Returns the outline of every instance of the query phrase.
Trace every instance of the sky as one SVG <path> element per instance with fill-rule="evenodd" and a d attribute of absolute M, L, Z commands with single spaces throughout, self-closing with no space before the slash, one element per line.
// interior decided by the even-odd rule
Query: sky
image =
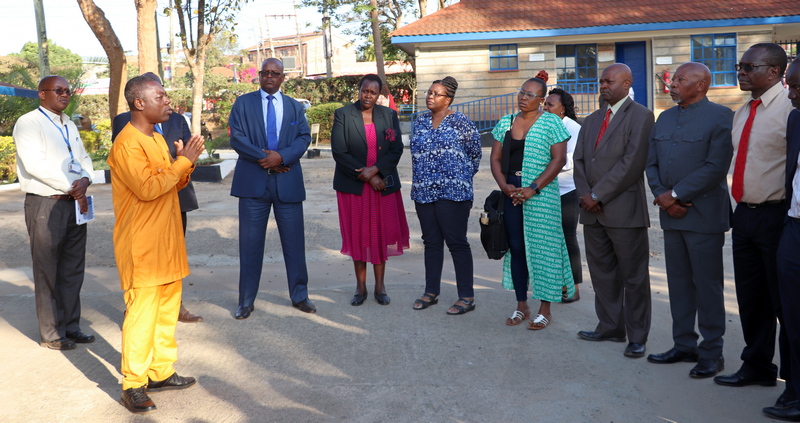
<path fill-rule="evenodd" d="M 76 0 L 43 0 L 47 35 L 54 43 L 84 57 L 105 56 L 104 51 L 83 17 Z M 37 32 L 33 0 L 0 0 L 3 4 L 1 8 L 2 20 L 0 27 L 0 55 L 18 53 L 26 42 L 36 42 Z M 242 48 L 256 44 L 259 37 L 259 16 L 263 27 L 266 15 L 286 15 L 295 13 L 292 0 L 253 0 L 244 6 L 243 10 L 237 15 L 238 24 L 235 30 Z M 95 4 L 103 10 L 125 50 L 135 52 L 137 48 L 136 31 L 136 16 L 134 0 L 95 0 Z M 301 32 L 310 32 L 320 26 L 322 16 L 312 8 L 304 8 L 299 11 Z M 294 18 L 272 18 L 269 23 L 272 36 L 290 35 L 296 33 L 296 26 Z M 165 47 L 169 36 L 169 19 L 159 12 L 158 23 L 161 45 Z M 169 4 L 168 0 L 158 0 L 158 11 L 162 10 Z M 176 17 L 175 22 L 175 32 L 179 31 Z M 266 27 L 264 27 L 264 37 L 266 38 Z"/>

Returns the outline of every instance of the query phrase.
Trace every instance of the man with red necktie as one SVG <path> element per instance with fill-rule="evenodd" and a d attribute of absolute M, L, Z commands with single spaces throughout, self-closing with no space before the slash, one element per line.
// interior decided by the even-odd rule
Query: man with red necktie
<path fill-rule="evenodd" d="M 760 43 L 752 46 L 745 52 L 736 68 L 741 91 L 751 91 L 751 98 L 735 112 L 732 133 L 734 151 L 734 167 L 731 193 L 737 205 L 732 218 L 732 246 L 737 297 L 745 347 L 741 355 L 742 365 L 736 373 L 714 377 L 717 384 L 736 387 L 750 385 L 775 386 L 778 368 L 773 362 L 777 318 L 781 323 L 779 338 L 780 354 L 780 377 L 787 381 L 787 388 L 775 404 L 780 407 L 788 406 L 796 402 L 797 398 L 789 382 L 789 347 L 783 322 L 778 287 L 776 253 L 786 211 L 784 202 L 785 194 L 786 128 L 788 116 L 792 109 L 791 101 L 780 82 L 787 65 L 787 55 L 779 45 L 771 43 Z"/>

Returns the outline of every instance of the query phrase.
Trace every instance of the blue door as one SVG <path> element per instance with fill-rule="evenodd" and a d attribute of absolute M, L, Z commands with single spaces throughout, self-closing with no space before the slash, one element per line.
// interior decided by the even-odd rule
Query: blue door
<path fill-rule="evenodd" d="M 616 43 L 615 50 L 616 62 L 628 65 L 631 69 L 633 77 L 633 82 L 632 87 L 634 91 L 634 100 L 648 108 L 649 93 L 647 87 L 648 78 L 647 65 L 647 53 L 646 44 L 643 40 L 639 42 L 624 42 Z"/>

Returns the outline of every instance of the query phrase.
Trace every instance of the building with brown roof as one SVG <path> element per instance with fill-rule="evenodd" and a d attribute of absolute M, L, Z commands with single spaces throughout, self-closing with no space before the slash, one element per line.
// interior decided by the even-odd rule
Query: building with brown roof
<path fill-rule="evenodd" d="M 749 46 L 759 42 L 779 42 L 792 55 L 796 54 L 800 32 L 800 0 L 723 0 L 717 1 L 685 0 L 572 0 L 508 0 L 504 1 L 462 0 L 391 33 L 393 43 L 416 58 L 419 106 L 425 105 L 422 95 L 433 80 L 452 74 L 459 82 L 458 101 L 469 101 L 513 92 L 527 79 L 543 69 L 551 75 L 548 84 L 557 84 L 574 93 L 584 93 L 581 114 L 587 114 L 596 109 L 597 79 L 604 68 L 617 61 L 628 64 L 633 70 L 635 100 L 658 112 L 673 105 L 660 79 L 667 68 L 672 73 L 682 62 L 697 61 L 707 64 L 712 72 L 711 100 L 736 108 L 749 94 L 738 89 L 734 65 Z"/>

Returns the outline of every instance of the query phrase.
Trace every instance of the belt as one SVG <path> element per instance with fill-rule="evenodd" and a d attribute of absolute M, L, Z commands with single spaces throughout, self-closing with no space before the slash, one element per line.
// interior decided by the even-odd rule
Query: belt
<path fill-rule="evenodd" d="M 749 208 L 757 208 L 761 207 L 768 206 L 783 204 L 785 200 L 771 200 L 761 203 L 750 203 L 742 202 L 738 203 L 741 204 Z"/>
<path fill-rule="evenodd" d="M 510 171 L 506 174 L 510 176 L 514 176 L 521 177 L 522 175 L 522 171 Z"/>
<path fill-rule="evenodd" d="M 63 200 L 74 200 L 74 198 L 72 196 L 68 195 L 52 195 L 48 197 L 52 199 Z"/>
<path fill-rule="evenodd" d="M 800 223 L 800 218 L 794 217 L 789 216 L 797 223 Z"/>
<path fill-rule="evenodd" d="M 268 174 L 271 175 L 277 174 L 279 173 L 272 169 L 267 169 Z"/>

